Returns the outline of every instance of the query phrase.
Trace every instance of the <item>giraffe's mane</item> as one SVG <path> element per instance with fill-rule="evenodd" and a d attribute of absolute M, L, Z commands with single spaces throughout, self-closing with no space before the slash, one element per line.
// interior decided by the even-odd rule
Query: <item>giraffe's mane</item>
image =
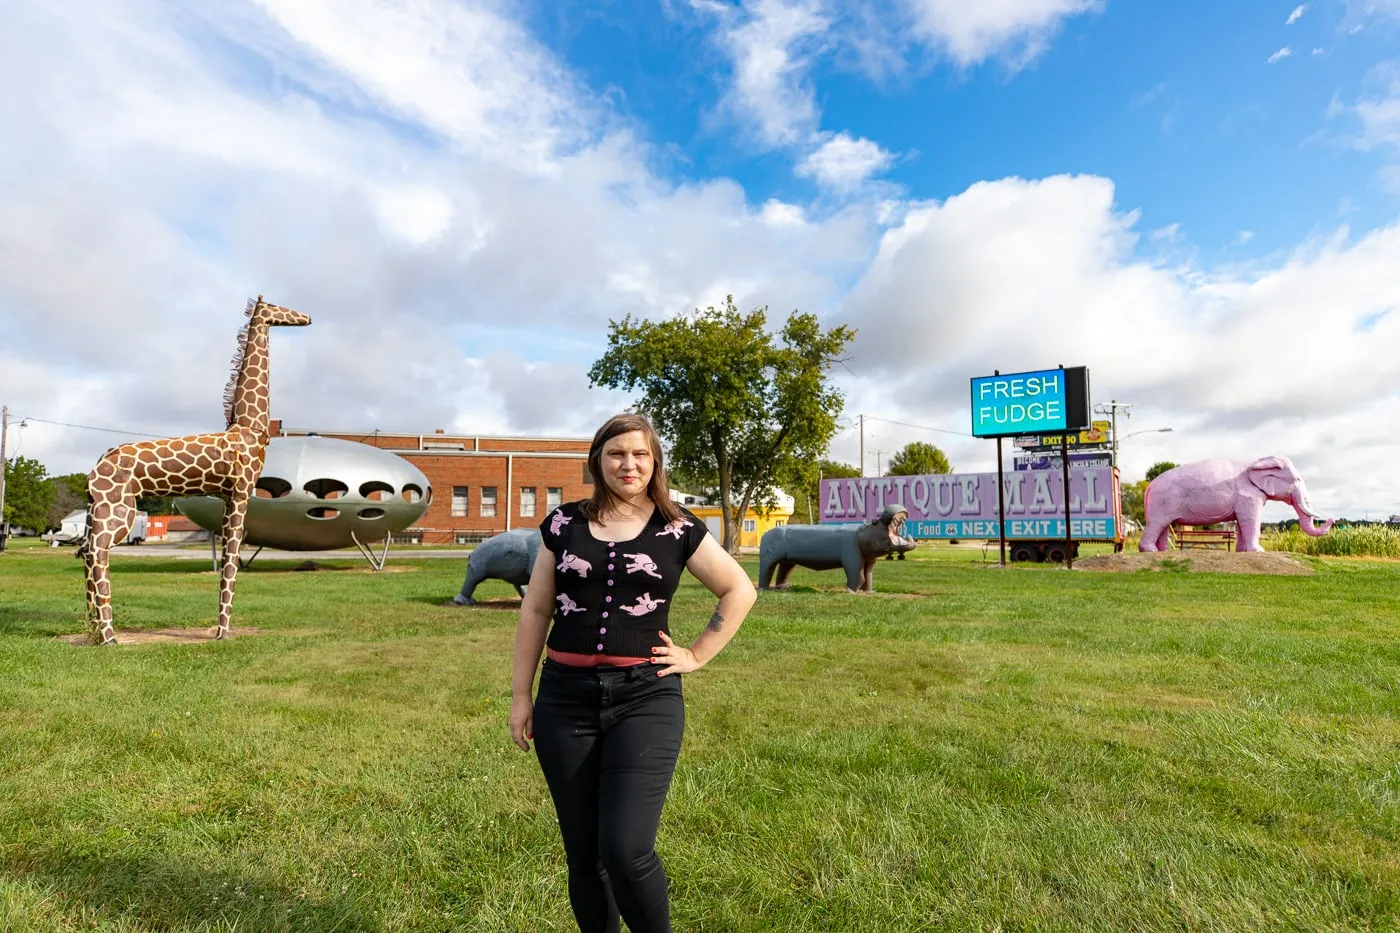
<path fill-rule="evenodd" d="M 224 402 L 226 426 L 231 427 L 234 421 L 234 408 L 237 389 L 240 378 L 250 332 L 251 321 L 241 328 L 237 338 L 235 351 L 231 363 L 231 375 L 225 391 Z M 244 315 L 250 319 L 256 306 L 256 299 L 248 299 Z"/>

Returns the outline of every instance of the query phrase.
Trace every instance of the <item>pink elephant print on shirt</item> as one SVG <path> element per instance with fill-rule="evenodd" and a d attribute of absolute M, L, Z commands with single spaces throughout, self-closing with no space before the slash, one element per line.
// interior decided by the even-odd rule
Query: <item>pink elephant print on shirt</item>
<path fill-rule="evenodd" d="M 621 610 L 635 617 L 645 615 L 655 610 L 658 606 L 667 600 L 661 599 L 651 599 L 649 592 L 638 597 L 636 605 L 630 606 L 619 606 Z"/>
<path fill-rule="evenodd" d="M 671 535 L 677 540 L 681 539 L 684 533 L 684 529 L 693 525 L 690 521 L 683 519 L 677 519 L 668 523 L 662 530 L 657 533 L 657 536 Z"/>
<path fill-rule="evenodd" d="M 582 577 L 586 577 L 591 567 L 591 563 L 575 555 L 570 554 L 567 550 L 563 550 L 560 563 L 556 566 L 558 571 L 565 572 L 572 570 L 578 573 Z"/>
<path fill-rule="evenodd" d="M 571 521 L 571 517 L 564 515 L 560 509 L 556 509 L 552 517 L 550 526 L 551 534 L 557 537 L 563 526 Z"/>
<path fill-rule="evenodd" d="M 556 598 L 561 603 L 560 610 L 561 615 L 566 616 L 572 612 L 582 612 L 586 610 L 580 607 L 566 594 L 558 594 Z"/>
<path fill-rule="evenodd" d="M 658 579 L 663 577 L 658 571 L 658 566 L 655 560 L 643 553 L 636 554 L 624 554 L 623 556 L 631 561 L 625 568 L 627 573 L 643 572 Z"/>

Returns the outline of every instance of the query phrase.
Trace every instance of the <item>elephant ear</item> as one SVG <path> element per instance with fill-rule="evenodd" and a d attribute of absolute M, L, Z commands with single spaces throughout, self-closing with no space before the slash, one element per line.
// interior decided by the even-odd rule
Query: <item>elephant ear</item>
<path fill-rule="evenodd" d="M 1270 498 L 1276 498 L 1285 495 L 1294 483 L 1291 466 L 1289 462 L 1281 458 L 1272 456 L 1262 458 L 1249 465 L 1246 474 L 1250 482 L 1265 493 Z"/>

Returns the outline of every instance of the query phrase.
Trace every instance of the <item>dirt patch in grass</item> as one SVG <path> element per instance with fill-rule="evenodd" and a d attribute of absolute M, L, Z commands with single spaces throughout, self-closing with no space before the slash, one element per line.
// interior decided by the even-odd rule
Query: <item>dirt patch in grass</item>
<path fill-rule="evenodd" d="M 156 643 L 167 643 L 190 644 L 212 642 L 216 640 L 217 627 L 203 627 L 199 628 L 168 628 L 155 630 L 133 631 L 117 631 L 115 636 L 118 646 L 137 645 Z M 90 635 L 86 632 L 76 634 L 56 636 L 57 640 L 76 646 L 94 646 Z M 234 626 L 225 640 L 246 635 L 262 634 L 261 630 L 255 627 L 242 627 Z"/>
<path fill-rule="evenodd" d="M 450 608 L 456 608 L 465 610 L 478 609 L 515 611 L 520 609 L 522 600 L 518 598 L 492 598 L 476 600 L 473 605 L 462 605 L 449 600 L 443 602 L 439 605 Z"/>
<path fill-rule="evenodd" d="M 893 599 L 927 599 L 927 594 L 913 593 L 883 592 L 879 591 L 869 592 L 853 592 L 842 586 L 816 586 L 808 584 L 789 584 L 782 587 L 771 587 L 766 590 L 761 590 L 760 593 L 840 593 L 863 597 L 877 597 Z"/>
<path fill-rule="evenodd" d="M 1146 571 L 1161 572 L 1225 573 L 1272 575 L 1310 575 L 1314 573 L 1313 568 L 1295 555 L 1279 552 L 1240 552 L 1195 549 L 1185 552 L 1133 552 L 1087 557 L 1074 562 L 1074 570 L 1106 572 Z"/>

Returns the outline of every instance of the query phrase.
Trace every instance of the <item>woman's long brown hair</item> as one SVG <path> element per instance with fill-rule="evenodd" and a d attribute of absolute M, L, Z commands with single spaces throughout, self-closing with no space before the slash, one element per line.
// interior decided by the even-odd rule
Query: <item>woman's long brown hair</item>
<path fill-rule="evenodd" d="M 596 432 L 589 449 L 587 464 L 594 483 L 593 495 L 578 506 L 584 516 L 591 521 L 601 521 L 605 512 L 614 510 L 621 500 L 608 486 L 604 478 L 601 459 L 604 446 L 611 439 L 621 434 L 638 431 L 646 438 L 653 460 L 653 470 L 646 492 L 666 522 L 683 519 L 683 513 L 671 498 L 665 471 L 660 440 L 649 420 L 641 414 L 624 413 L 611 417 Z"/>

